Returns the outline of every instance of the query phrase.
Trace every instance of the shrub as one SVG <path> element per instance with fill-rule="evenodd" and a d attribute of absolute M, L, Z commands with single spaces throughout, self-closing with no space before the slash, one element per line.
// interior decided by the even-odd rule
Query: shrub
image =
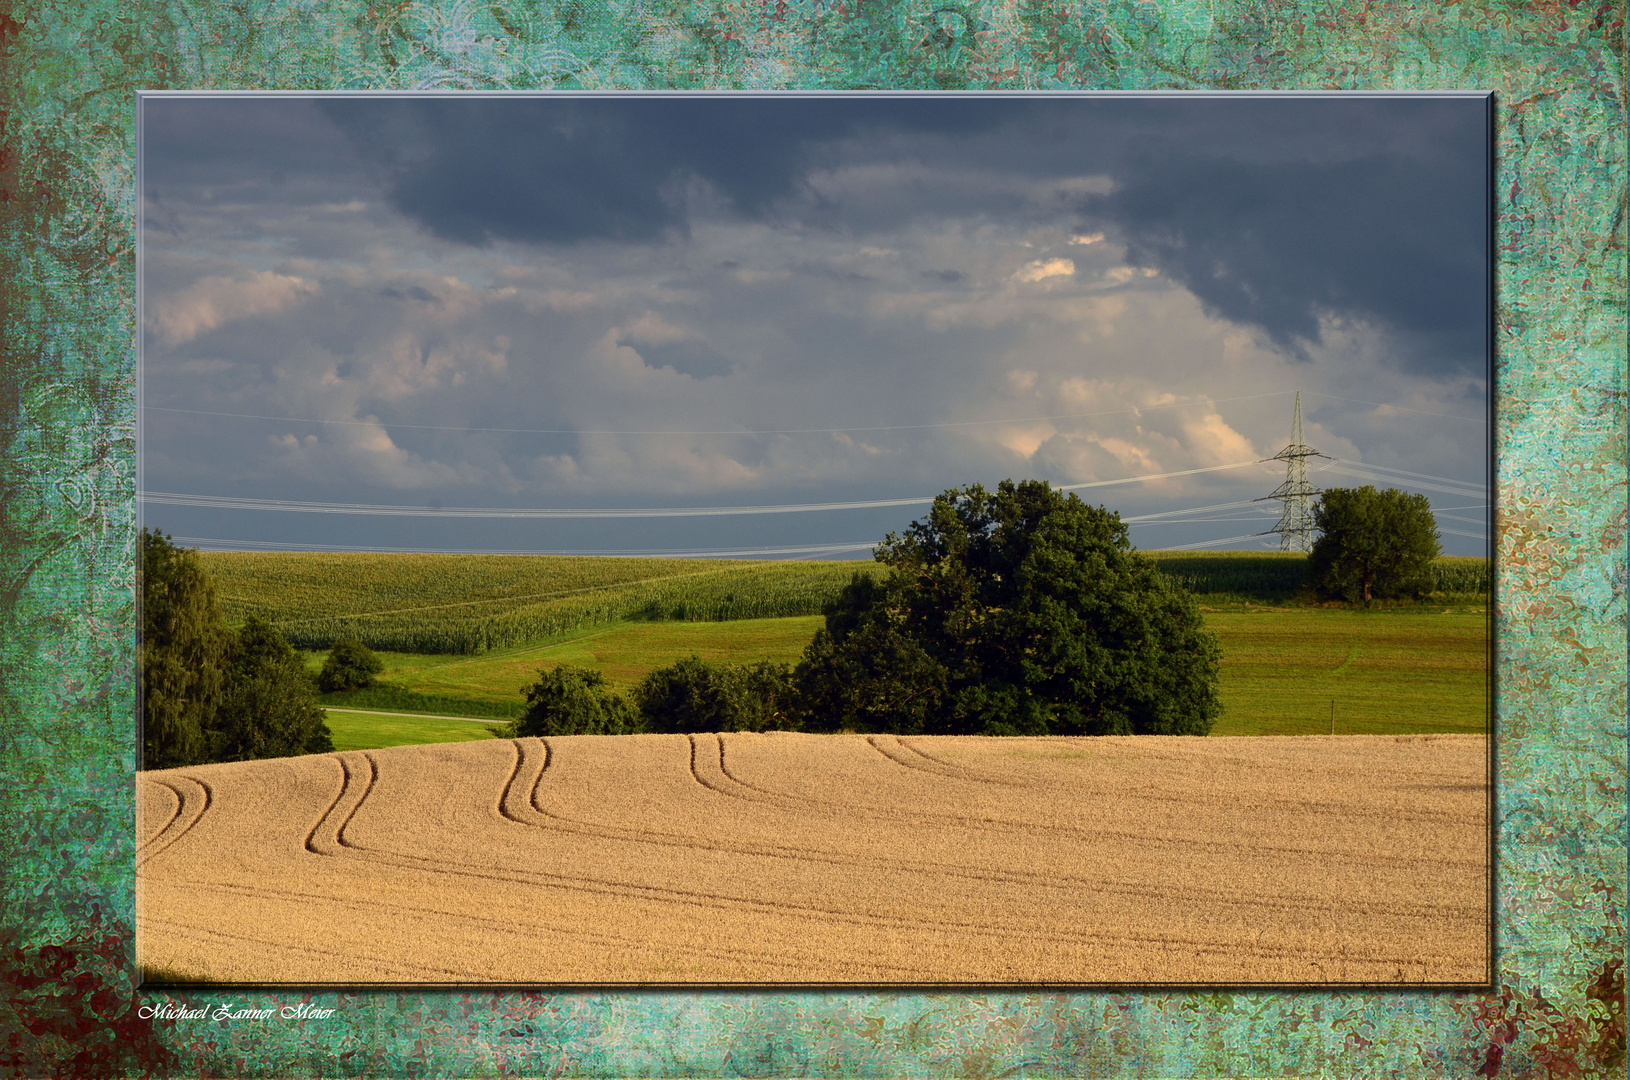
<path fill-rule="evenodd" d="M 635 699 L 648 730 L 667 733 L 756 731 L 791 727 L 791 685 L 787 666 L 764 661 L 751 665 L 716 665 L 693 656 L 649 673 L 636 688 Z"/>
<path fill-rule="evenodd" d="M 509 737 L 578 735 L 629 734 L 640 730 L 639 716 L 624 698 L 609 689 L 600 671 L 567 665 L 558 665 L 551 671 L 541 671 L 537 682 L 523 690 L 527 703 L 527 711 L 510 725 Z"/>
<path fill-rule="evenodd" d="M 372 677 L 383 671 L 384 663 L 363 642 L 355 638 L 343 638 L 335 641 L 318 677 L 319 688 L 325 693 L 329 693 L 360 689 L 370 685 Z"/>

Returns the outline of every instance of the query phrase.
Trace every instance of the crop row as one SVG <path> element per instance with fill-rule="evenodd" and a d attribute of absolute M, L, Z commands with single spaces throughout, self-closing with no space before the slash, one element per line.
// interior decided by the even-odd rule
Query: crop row
<path fill-rule="evenodd" d="M 235 622 L 253 613 L 273 623 L 296 648 L 322 649 L 341 637 L 357 637 L 374 649 L 403 652 L 468 654 L 529 644 L 587 626 L 628 619 L 725 620 L 820 614 L 854 572 L 871 566 L 861 562 L 786 562 L 524 556 L 380 555 L 204 553 L 205 566 L 216 579 L 226 614 Z"/>
<path fill-rule="evenodd" d="M 469 654 L 532 644 L 584 627 L 628 619 L 712 621 L 820 614 L 854 573 L 873 566 L 865 562 L 788 562 L 421 554 L 202 553 L 203 564 L 215 578 L 227 616 L 236 623 L 252 613 L 274 624 L 296 648 L 323 649 L 340 637 L 357 637 L 374 649 L 402 652 Z M 1306 555 L 1275 552 L 1151 552 L 1159 568 L 1202 599 L 1274 602 L 1294 598 L 1304 581 Z M 1478 558 L 1443 558 L 1433 565 L 1437 592 L 1486 595 L 1489 588 L 1488 562 Z"/>
<path fill-rule="evenodd" d="M 1282 601 L 1296 596 L 1305 584 L 1307 555 L 1293 552 L 1231 552 L 1147 551 L 1160 569 L 1189 591 L 1212 600 L 1239 599 Z M 1440 557 L 1431 565 L 1432 591 L 1447 594 L 1465 595 L 1488 594 L 1491 580 L 1488 560 L 1480 557 Z"/>

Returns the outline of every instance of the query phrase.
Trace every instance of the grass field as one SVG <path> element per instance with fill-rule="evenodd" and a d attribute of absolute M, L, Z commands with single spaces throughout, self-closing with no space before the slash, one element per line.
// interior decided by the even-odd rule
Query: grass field
<path fill-rule="evenodd" d="M 1330 732 L 1333 701 L 1336 734 L 1487 733 L 1488 714 L 1488 622 L 1486 612 L 1472 609 L 1433 612 L 1425 610 L 1371 611 L 1270 607 L 1207 613 L 1206 622 L 1222 642 L 1221 688 L 1225 710 L 1212 735 L 1322 735 Z"/>
<path fill-rule="evenodd" d="M 138 963 L 174 978 L 261 984 L 468 983 L 549 984 L 912 983 L 1467 985 L 1489 978 L 1487 741 L 1480 737 L 982 739 L 776 734 L 488 740 L 142 772 L 137 797 Z"/>
<path fill-rule="evenodd" d="M 337 752 L 378 748 L 388 746 L 411 745 L 490 739 L 501 725 L 492 725 L 428 716 L 406 716 L 330 708 L 326 709 L 326 720 Z"/>
<path fill-rule="evenodd" d="M 1359 611 L 1300 607 L 1240 607 L 1206 612 L 1206 625 L 1218 634 L 1223 647 L 1220 688 L 1225 710 L 1213 735 L 1306 735 L 1330 733 L 1333 700 L 1336 734 L 1484 733 L 1486 729 L 1487 616 L 1478 608 Z M 705 659 L 737 663 L 765 659 L 794 663 L 822 620 L 819 616 L 709 623 L 623 623 L 579 632 L 553 644 L 466 657 L 414 654 L 381 654 L 387 666 L 381 680 L 406 692 L 393 698 L 387 693 L 360 707 L 473 715 L 512 715 L 522 707 L 521 687 L 535 681 L 538 671 L 563 662 L 602 670 L 613 687 L 627 691 L 647 672 L 694 652 Z M 344 720 L 350 749 L 435 740 L 411 737 L 413 721 L 358 718 Z M 315 671 L 322 657 L 314 653 L 307 660 Z"/>

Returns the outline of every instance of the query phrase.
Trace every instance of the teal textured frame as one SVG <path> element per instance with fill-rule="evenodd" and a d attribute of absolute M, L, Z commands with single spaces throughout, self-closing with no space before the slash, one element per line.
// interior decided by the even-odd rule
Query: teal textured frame
<path fill-rule="evenodd" d="M 1427 5 L 1337 0 L 1014 0 L 1005 4 L 940 0 L 522 0 L 42 2 L 0 3 L 0 778 L 0 1070 L 16 1075 L 1171 1076 L 1365 1076 L 1623 1075 L 1626 882 L 1626 78 L 1624 8 L 1615 0 Z M 142 991 L 131 966 L 134 726 L 134 93 L 150 89 L 542 88 L 1235 89 L 1471 89 L 1497 94 L 1496 361 L 1498 756 L 1495 989 L 1475 992 L 1032 993 L 387 991 L 312 994 Z M 330 1018 L 219 1019 L 217 1007 L 293 1007 L 303 999 L 336 1010 Z M 166 1015 L 166 1004 L 206 1010 L 198 1020 Z"/>

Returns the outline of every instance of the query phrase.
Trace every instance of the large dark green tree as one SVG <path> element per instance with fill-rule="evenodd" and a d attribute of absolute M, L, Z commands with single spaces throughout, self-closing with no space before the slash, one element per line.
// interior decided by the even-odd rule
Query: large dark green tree
<path fill-rule="evenodd" d="M 215 595 L 213 584 L 194 551 L 175 547 L 167 535 L 142 529 L 138 582 L 141 600 L 140 658 L 143 722 L 143 767 L 166 768 L 200 763 L 209 759 L 208 731 L 212 728 L 225 684 L 232 638 Z"/>
<path fill-rule="evenodd" d="M 272 626 L 251 615 L 235 636 L 226 686 L 209 739 L 211 761 L 237 761 L 331 752 L 334 748 L 323 710 L 316 704 L 314 684 L 297 653 Z"/>
<path fill-rule="evenodd" d="M 1366 603 L 1376 598 L 1417 597 L 1432 590 L 1431 563 L 1441 554 L 1440 537 L 1428 498 L 1423 495 L 1365 486 L 1354 489 L 1332 489 L 1323 493 L 1314 514 L 1314 523 L 1320 534 L 1310 553 L 1308 567 L 1311 583 L 1321 595 Z"/>
<path fill-rule="evenodd" d="M 1217 695 L 1219 649 L 1192 599 L 1132 548 L 1119 516 L 1035 481 L 1005 481 L 992 493 L 978 485 L 946 492 L 902 535 L 891 534 L 873 553 L 885 572 L 881 577 L 857 576 L 843 592 L 795 672 L 803 724 L 812 729 L 952 734 L 1207 734 L 1222 709 Z"/>
<path fill-rule="evenodd" d="M 212 583 L 195 550 L 176 548 L 167 535 L 144 529 L 141 535 L 142 558 L 138 577 L 142 617 L 140 656 L 142 696 L 143 768 L 160 769 L 218 761 L 233 761 L 331 751 L 333 746 L 322 710 L 315 704 L 313 684 L 296 653 L 273 627 L 252 616 L 237 634 L 227 626 Z"/>

